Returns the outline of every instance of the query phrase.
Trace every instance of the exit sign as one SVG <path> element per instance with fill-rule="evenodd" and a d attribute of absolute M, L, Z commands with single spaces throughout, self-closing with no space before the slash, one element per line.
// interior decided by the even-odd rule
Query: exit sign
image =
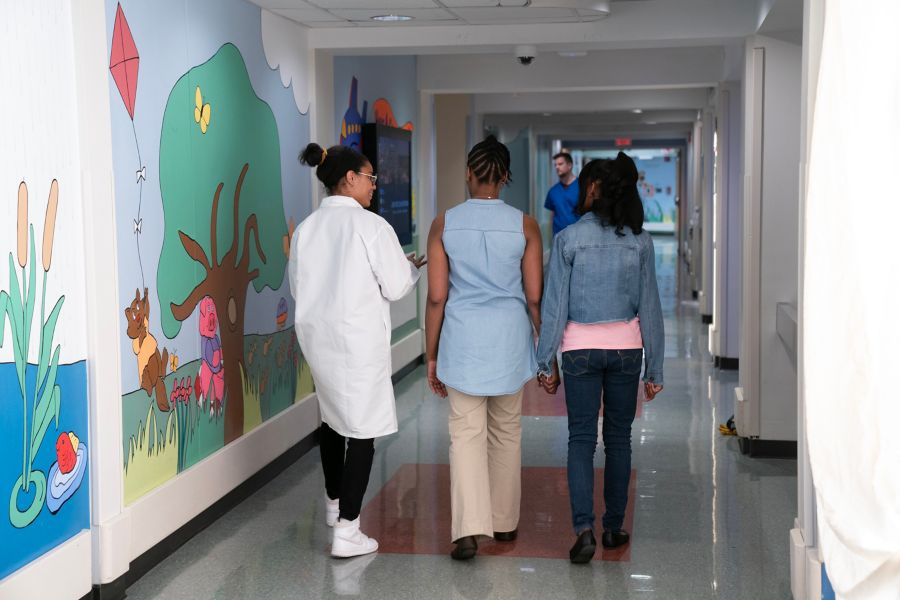
<path fill-rule="evenodd" d="M 631 146 L 632 144 L 632 138 L 616 138 L 615 141 L 615 145 L 616 147 L 620 147 Z"/>

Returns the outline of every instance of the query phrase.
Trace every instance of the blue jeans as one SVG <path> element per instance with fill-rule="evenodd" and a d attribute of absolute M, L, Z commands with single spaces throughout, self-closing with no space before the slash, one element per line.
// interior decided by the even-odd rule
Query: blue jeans
<path fill-rule="evenodd" d="M 562 369 L 564 377 L 569 433 L 567 470 L 573 524 L 576 534 L 586 529 L 593 529 L 595 518 L 593 507 L 594 472 L 593 463 L 602 393 L 604 406 L 603 437 L 605 454 L 604 489 L 605 512 L 602 518 L 603 529 L 618 530 L 622 528 L 626 509 L 631 468 L 631 429 L 635 414 L 643 351 L 639 349 L 617 350 L 590 349 L 565 352 L 562 356 Z"/>

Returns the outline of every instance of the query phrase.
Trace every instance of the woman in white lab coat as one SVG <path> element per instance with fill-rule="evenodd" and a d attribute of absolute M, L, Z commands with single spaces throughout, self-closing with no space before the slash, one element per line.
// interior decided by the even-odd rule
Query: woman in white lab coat
<path fill-rule="evenodd" d="M 302 163 L 316 168 L 316 175 L 330 194 L 312 214 L 299 225 L 291 240 L 289 275 L 291 291 L 296 302 L 295 329 L 301 349 L 312 371 L 321 415 L 320 448 L 326 487 L 326 522 L 334 528 L 331 554 L 340 558 L 376 552 L 378 544 L 359 530 L 359 515 L 372 464 L 375 438 L 398 431 L 391 375 L 391 328 L 389 302 L 402 298 L 415 287 L 424 260 L 405 256 L 393 228 L 380 216 L 368 210 L 377 178 L 369 161 L 355 150 L 337 145 L 327 149 L 310 143 L 299 157 Z"/>

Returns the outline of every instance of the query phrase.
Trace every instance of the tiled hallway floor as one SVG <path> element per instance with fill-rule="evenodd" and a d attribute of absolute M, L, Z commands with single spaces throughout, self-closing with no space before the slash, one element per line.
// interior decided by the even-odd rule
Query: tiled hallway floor
<path fill-rule="evenodd" d="M 657 239 L 658 272 L 667 328 L 666 388 L 653 402 L 645 404 L 633 428 L 633 538 L 626 553 L 600 556 L 589 565 L 570 565 L 565 552 L 572 540 L 565 483 L 567 433 L 563 400 L 536 398 L 526 404 L 523 419 L 523 514 L 519 540 L 507 550 L 486 545 L 476 559 L 462 564 L 449 559 L 447 467 L 448 457 L 447 404 L 429 393 L 421 367 L 396 386 L 400 433 L 376 441 L 376 455 L 363 516 L 369 532 L 382 534 L 383 550 L 376 555 L 347 560 L 329 558 L 330 532 L 324 522 L 323 485 L 317 450 L 310 452 L 258 492 L 180 548 L 128 590 L 128 599 L 271 599 L 326 598 L 353 595 L 368 599 L 661 598 L 674 600 L 712 598 L 756 600 L 790 598 L 788 535 L 796 510 L 796 461 L 762 460 L 741 456 L 736 439 L 720 436 L 717 425 L 731 416 L 737 373 L 714 370 L 708 353 L 706 331 L 693 305 L 676 301 L 674 241 Z M 602 453 L 598 452 L 596 467 L 602 467 Z"/>

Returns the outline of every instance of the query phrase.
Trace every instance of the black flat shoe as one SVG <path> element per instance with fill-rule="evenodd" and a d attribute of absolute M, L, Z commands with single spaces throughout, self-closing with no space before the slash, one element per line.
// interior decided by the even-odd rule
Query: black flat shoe
<path fill-rule="evenodd" d="M 604 548 L 615 548 L 627 544 L 630 539 L 628 532 L 621 530 L 614 531 L 610 530 L 604 530 L 601 539 L 602 544 Z"/>
<path fill-rule="evenodd" d="M 475 536 L 465 536 L 455 541 L 456 546 L 451 552 L 450 556 L 455 560 L 467 560 L 473 558 L 477 552 L 477 542 Z"/>
<path fill-rule="evenodd" d="M 517 539 L 517 528 L 507 532 L 494 532 L 493 536 L 496 541 L 505 542 L 509 542 L 513 541 Z"/>
<path fill-rule="evenodd" d="M 570 561 L 575 564 L 582 564 L 590 562 L 595 552 L 597 544 L 592 530 L 588 529 L 579 534 L 574 545 L 570 550 Z"/>

